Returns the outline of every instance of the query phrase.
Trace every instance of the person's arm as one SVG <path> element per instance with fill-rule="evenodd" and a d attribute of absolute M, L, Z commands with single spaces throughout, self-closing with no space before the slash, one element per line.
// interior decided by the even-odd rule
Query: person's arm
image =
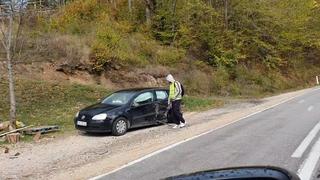
<path fill-rule="evenodd" d="M 174 90 L 175 92 L 174 85 L 173 83 L 170 83 L 169 89 L 168 102 L 168 109 L 172 108 L 171 107 L 172 100 L 175 96 L 173 95 L 175 94 Z"/>

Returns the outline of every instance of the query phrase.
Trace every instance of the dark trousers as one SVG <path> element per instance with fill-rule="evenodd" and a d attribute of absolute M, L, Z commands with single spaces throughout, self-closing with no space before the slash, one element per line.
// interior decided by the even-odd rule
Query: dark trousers
<path fill-rule="evenodd" d="M 181 123 L 179 122 L 184 123 L 185 123 L 185 121 L 182 114 L 181 109 L 181 100 L 176 100 L 172 102 L 172 108 L 171 110 L 173 118 L 173 122 L 178 125 Z"/>

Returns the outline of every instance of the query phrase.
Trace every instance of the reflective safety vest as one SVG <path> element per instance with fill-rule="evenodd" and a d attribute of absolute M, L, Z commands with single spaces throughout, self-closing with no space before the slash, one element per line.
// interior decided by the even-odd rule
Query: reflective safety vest
<path fill-rule="evenodd" d="M 182 99 L 182 91 L 180 83 L 177 81 L 173 82 L 175 83 L 170 83 L 169 92 L 169 98 L 171 101 L 180 100 Z"/>

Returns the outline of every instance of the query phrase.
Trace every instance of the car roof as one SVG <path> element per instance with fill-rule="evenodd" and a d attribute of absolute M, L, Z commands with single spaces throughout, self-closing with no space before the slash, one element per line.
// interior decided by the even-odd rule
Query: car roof
<path fill-rule="evenodd" d="M 155 87 L 148 87 L 144 88 L 137 88 L 123 89 L 116 92 L 122 92 L 126 91 L 133 92 L 139 92 L 151 90 L 168 90 L 167 88 Z"/>

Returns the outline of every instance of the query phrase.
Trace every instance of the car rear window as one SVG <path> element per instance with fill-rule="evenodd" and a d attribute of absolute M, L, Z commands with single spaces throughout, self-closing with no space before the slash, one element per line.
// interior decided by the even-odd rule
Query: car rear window
<path fill-rule="evenodd" d="M 156 91 L 156 96 L 157 100 L 166 100 L 168 97 L 167 92 L 165 91 Z"/>

